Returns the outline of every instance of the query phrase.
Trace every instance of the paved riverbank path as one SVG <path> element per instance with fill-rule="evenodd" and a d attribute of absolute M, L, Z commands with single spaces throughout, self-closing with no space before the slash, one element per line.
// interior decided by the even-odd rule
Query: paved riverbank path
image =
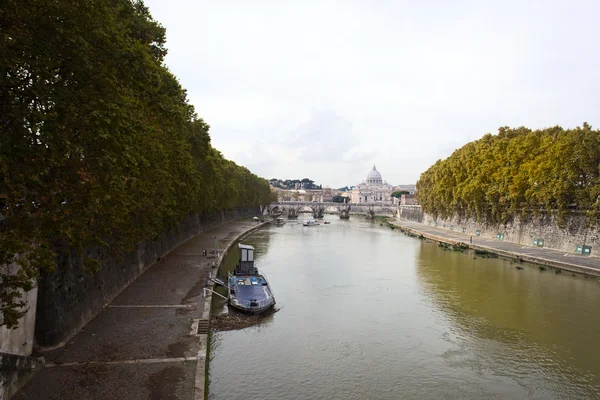
<path fill-rule="evenodd" d="M 121 399 L 133 400 L 142 399 L 191 399 L 204 398 L 204 364 L 206 353 L 206 335 L 197 336 L 193 328 L 194 322 L 201 318 L 205 308 L 203 293 L 207 274 L 217 260 L 210 252 L 208 256 L 203 255 L 203 249 L 214 250 L 215 236 L 220 249 L 224 248 L 239 235 L 257 225 L 251 219 L 227 223 L 196 236 L 178 247 L 146 271 L 89 323 L 64 347 L 45 355 L 47 367 L 34 377 L 13 399 L 19 400 L 80 399 L 92 400 Z"/>
<path fill-rule="evenodd" d="M 569 271 L 581 273 L 588 275 L 600 276 L 600 258 L 581 255 L 552 249 L 521 245 L 516 243 L 497 240 L 496 239 L 486 238 L 423 224 L 418 222 L 406 220 L 394 219 L 390 223 L 417 234 L 422 234 L 426 237 L 435 240 L 453 244 L 460 243 L 464 243 L 475 249 L 485 250 L 513 258 L 550 266 Z M 469 242 L 472 237 L 472 243 Z"/>

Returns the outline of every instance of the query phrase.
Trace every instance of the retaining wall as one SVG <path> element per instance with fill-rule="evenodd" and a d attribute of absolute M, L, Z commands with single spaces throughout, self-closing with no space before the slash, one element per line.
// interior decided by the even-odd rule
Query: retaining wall
<path fill-rule="evenodd" d="M 28 356 L 32 354 L 36 319 L 36 310 L 38 290 L 37 283 L 33 288 L 22 295 L 21 299 L 26 302 L 29 308 L 23 317 L 19 321 L 19 326 L 15 329 L 9 329 L 5 326 L 0 326 L 0 353 L 5 353 L 23 356 Z"/>
<path fill-rule="evenodd" d="M 241 209 L 228 210 L 211 215 L 192 215 L 183 220 L 176 229 L 151 242 L 141 243 L 136 249 L 117 262 L 111 257 L 106 249 L 90 248 L 86 253 L 101 260 L 101 266 L 98 272 L 94 274 L 88 273 L 81 268 L 81 260 L 71 248 L 60 248 L 56 271 L 42 273 L 39 282 L 35 336 L 37 348 L 42 351 L 62 346 L 110 302 L 114 298 L 144 271 L 177 246 L 199 233 L 228 221 L 259 215 L 260 210 L 258 206 Z"/>
<path fill-rule="evenodd" d="M 405 208 L 400 207 L 400 218 L 436 226 L 440 228 L 450 229 L 469 234 L 475 236 L 479 230 L 479 236 L 496 239 L 502 233 L 502 240 L 532 246 L 535 240 L 543 239 L 543 247 L 574 253 L 578 246 L 592 246 L 591 255 L 600 255 L 600 230 L 586 227 L 586 214 L 573 212 L 568 218 L 564 228 L 558 228 L 556 221 L 556 216 L 550 213 L 542 213 L 538 216 L 529 215 L 524 218 L 516 217 L 512 222 L 505 224 L 483 224 L 470 219 L 449 218 L 451 219 L 434 218 L 420 210 Z"/>
<path fill-rule="evenodd" d="M 9 399 L 29 381 L 35 372 L 39 371 L 44 365 L 43 359 L 38 359 L 30 357 L 25 357 L 0 353 L 0 400 L 5 400 Z"/>

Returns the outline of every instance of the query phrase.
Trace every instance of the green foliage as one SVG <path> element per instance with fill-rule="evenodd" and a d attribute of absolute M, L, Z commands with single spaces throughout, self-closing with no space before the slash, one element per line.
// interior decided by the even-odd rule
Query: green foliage
<path fill-rule="evenodd" d="M 347 198 L 343 196 L 338 195 L 334 195 L 332 199 L 332 202 L 337 203 L 345 203 Z"/>
<path fill-rule="evenodd" d="M 500 128 L 497 135 L 487 134 L 477 141 L 471 142 L 456 151 L 447 159 L 438 161 L 422 174 L 417 184 L 417 195 L 424 211 L 436 217 L 447 218 L 453 216 L 472 218 L 489 223 L 505 223 L 516 216 L 543 210 L 557 211 L 561 225 L 568 211 L 574 208 L 587 211 L 591 221 L 596 221 L 600 191 L 599 169 L 600 161 L 600 132 L 583 123 L 583 127 L 567 130 L 557 127 L 533 131 L 523 127 L 514 129 L 506 127 Z"/>
<path fill-rule="evenodd" d="M 187 100 L 185 91 L 163 63 L 166 53 L 164 28 L 152 19 L 142 2 L 123 0 L 71 1 L 30 0 L 25 7 L 20 0 L 6 0 L 0 9 L 0 293 L 2 324 L 14 328 L 23 311 L 19 293 L 29 288 L 41 269 L 55 270 L 56 245 L 67 245 L 78 249 L 87 269 L 92 272 L 98 268 L 98 261 L 84 257 L 84 249 L 91 244 L 103 244 L 118 253 L 130 250 L 143 240 L 152 239 L 174 227 L 189 213 L 211 213 L 221 209 L 269 203 L 273 199 L 267 181 L 226 159 L 210 145 L 209 127 L 196 113 Z"/>
<path fill-rule="evenodd" d="M 283 180 L 275 178 L 269 180 L 270 184 L 275 187 L 288 190 L 294 190 L 297 183 L 300 189 L 306 189 L 311 190 L 322 189 L 322 185 L 316 185 L 313 180 L 308 179 L 310 178 L 305 178 L 301 180 L 295 179 L 290 180 L 290 179 Z"/>
<path fill-rule="evenodd" d="M 401 198 L 401 197 L 403 194 L 406 195 L 410 194 L 410 192 L 405 190 L 397 190 L 399 191 L 395 191 L 390 195 L 393 197 L 397 198 Z"/>

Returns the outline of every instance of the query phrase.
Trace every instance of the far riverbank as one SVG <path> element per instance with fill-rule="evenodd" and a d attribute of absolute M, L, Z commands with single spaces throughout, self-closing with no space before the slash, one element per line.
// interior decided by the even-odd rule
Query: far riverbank
<path fill-rule="evenodd" d="M 519 261 L 524 261 L 575 273 L 596 277 L 600 276 L 600 258 L 580 255 L 551 249 L 520 245 L 515 243 L 468 235 L 457 231 L 452 231 L 407 220 L 392 219 L 387 222 L 405 232 L 439 242 L 454 245 L 462 243 L 471 249 L 485 251 Z"/>

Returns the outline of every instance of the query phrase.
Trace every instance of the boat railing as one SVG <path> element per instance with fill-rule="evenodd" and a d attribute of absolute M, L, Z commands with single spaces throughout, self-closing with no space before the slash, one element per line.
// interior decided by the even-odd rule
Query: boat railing
<path fill-rule="evenodd" d="M 255 307 L 262 308 L 267 306 L 271 304 L 272 302 L 272 297 L 269 297 L 269 298 L 261 300 L 254 301 L 250 300 L 240 301 L 238 300 L 239 304 L 240 304 L 245 307 Z"/>

